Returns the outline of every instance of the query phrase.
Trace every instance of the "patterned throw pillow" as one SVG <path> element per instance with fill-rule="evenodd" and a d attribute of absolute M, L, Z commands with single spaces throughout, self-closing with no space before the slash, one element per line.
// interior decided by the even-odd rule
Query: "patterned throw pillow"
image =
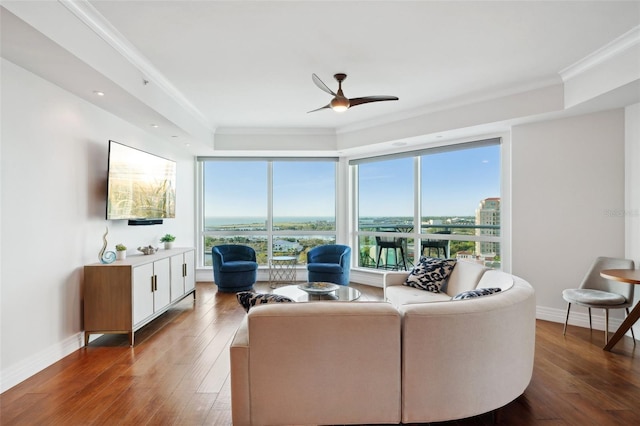
<path fill-rule="evenodd" d="M 481 289 L 476 289 L 463 292 L 458 294 L 451 299 L 453 300 L 462 300 L 466 299 L 475 298 L 496 293 L 501 291 L 501 288 L 479 288 Z"/>
<path fill-rule="evenodd" d="M 238 301 L 248 313 L 250 308 L 260 304 L 276 303 L 289 302 L 294 302 L 294 300 L 284 296 L 273 294 L 267 294 L 255 293 L 247 291 L 243 292 L 239 292 L 236 296 Z"/>
<path fill-rule="evenodd" d="M 456 259 L 445 259 L 426 257 L 421 257 L 419 261 L 415 266 L 405 281 L 404 285 L 436 293 L 440 293 L 441 286 L 445 283 L 456 264 Z"/>

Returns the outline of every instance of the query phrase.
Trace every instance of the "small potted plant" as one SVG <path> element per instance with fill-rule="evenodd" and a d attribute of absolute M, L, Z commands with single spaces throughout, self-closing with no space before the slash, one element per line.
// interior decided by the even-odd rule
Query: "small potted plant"
<path fill-rule="evenodd" d="M 127 248 L 125 245 L 121 244 L 117 244 L 115 248 L 116 248 L 116 259 L 119 260 L 124 260 L 126 257 L 126 252 Z"/>
<path fill-rule="evenodd" d="M 169 249 L 171 249 L 176 238 L 176 237 L 172 235 L 167 233 L 159 240 L 164 243 L 164 248 L 168 250 Z"/>

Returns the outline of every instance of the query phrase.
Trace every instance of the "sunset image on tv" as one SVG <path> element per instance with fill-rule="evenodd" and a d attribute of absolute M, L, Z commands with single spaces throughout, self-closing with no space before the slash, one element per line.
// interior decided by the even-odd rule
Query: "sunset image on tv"
<path fill-rule="evenodd" d="M 115 142 L 110 140 L 109 161 L 107 214 L 107 219 L 150 219 L 175 218 L 175 190 L 176 162 L 138 150 Z"/>

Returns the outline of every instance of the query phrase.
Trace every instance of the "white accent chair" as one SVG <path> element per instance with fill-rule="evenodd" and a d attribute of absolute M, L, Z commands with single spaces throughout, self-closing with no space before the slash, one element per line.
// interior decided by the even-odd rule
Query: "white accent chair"
<path fill-rule="evenodd" d="M 565 335 L 571 307 L 572 303 L 588 308 L 590 330 L 592 327 L 591 308 L 600 308 L 605 310 L 605 345 L 609 339 L 608 325 L 609 323 L 609 309 L 625 309 L 628 316 L 629 314 L 629 306 L 632 305 L 634 297 L 634 286 L 629 284 L 621 283 L 606 279 L 600 276 L 600 271 L 606 269 L 634 269 L 634 261 L 626 259 L 606 257 L 598 257 L 593 264 L 583 280 L 579 288 L 569 289 L 565 289 L 562 294 L 564 299 L 568 302 L 566 318 L 563 330 L 563 335 Z M 635 337 L 631 328 L 631 332 L 635 343 Z"/>

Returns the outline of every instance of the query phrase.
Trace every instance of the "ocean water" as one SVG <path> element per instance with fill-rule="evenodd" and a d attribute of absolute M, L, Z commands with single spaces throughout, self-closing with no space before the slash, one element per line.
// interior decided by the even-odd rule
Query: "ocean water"
<path fill-rule="evenodd" d="M 247 217 L 236 216 L 232 217 L 209 217 L 205 218 L 205 227 L 210 227 L 241 224 L 261 224 L 266 223 L 266 217 Z M 289 217 L 274 217 L 274 223 L 305 223 L 328 222 L 335 222 L 335 218 L 318 216 L 314 217 L 306 216 L 293 216 Z"/>

